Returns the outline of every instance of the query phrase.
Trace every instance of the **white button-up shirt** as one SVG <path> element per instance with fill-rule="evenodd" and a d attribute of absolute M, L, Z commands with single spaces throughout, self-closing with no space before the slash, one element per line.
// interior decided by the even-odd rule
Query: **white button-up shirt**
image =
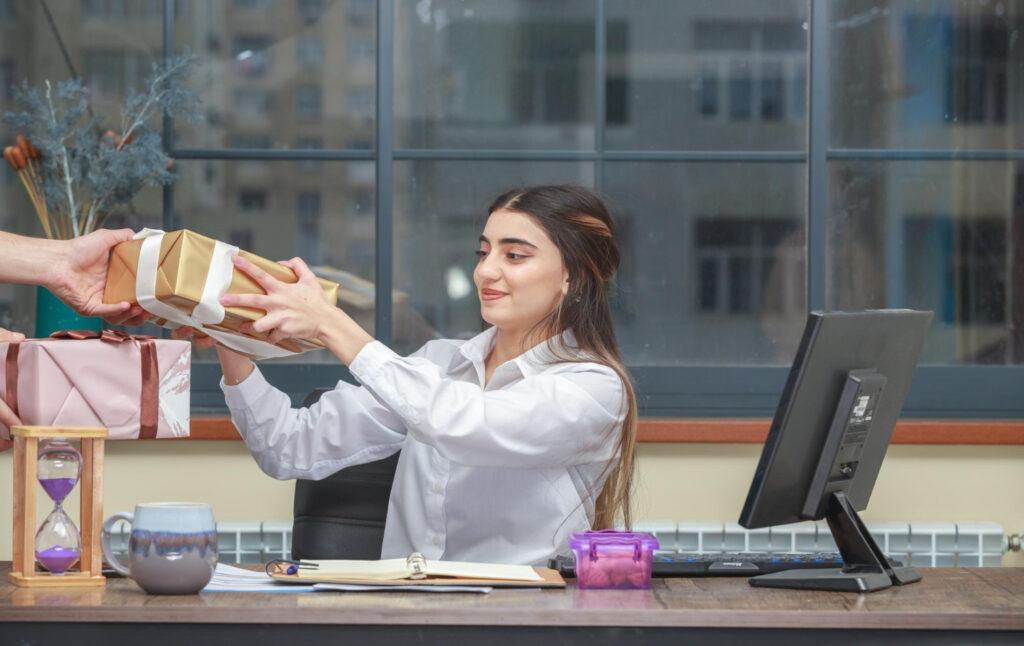
<path fill-rule="evenodd" d="M 417 550 L 430 559 L 545 565 L 549 556 L 566 551 L 568 534 L 586 530 L 610 462 L 617 454 L 617 444 L 625 412 L 624 387 L 614 370 L 594 362 L 558 362 L 543 343 L 498 367 L 485 387 L 485 359 L 493 346 L 496 332 L 493 327 L 468 341 L 434 340 L 404 359 L 376 340 L 363 348 L 349 367 L 363 387 L 341 381 L 310 408 L 293 409 L 287 396 L 267 383 L 258 369 L 237 387 L 221 384 L 233 421 L 261 469 L 277 479 L 322 479 L 347 466 L 378 460 L 401 450 L 388 510 L 381 558 L 398 558 Z M 565 334 L 566 347 L 575 345 L 571 332 Z"/>

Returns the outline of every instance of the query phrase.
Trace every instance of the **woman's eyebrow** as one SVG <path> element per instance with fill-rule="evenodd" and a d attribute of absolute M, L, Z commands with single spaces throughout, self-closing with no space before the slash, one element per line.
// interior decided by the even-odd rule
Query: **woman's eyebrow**
<path fill-rule="evenodd" d="M 536 249 L 537 246 L 524 239 L 518 238 L 503 238 L 498 241 L 499 245 L 512 245 L 517 244 L 527 246 Z M 481 235 L 479 241 L 491 244 L 487 236 Z"/>

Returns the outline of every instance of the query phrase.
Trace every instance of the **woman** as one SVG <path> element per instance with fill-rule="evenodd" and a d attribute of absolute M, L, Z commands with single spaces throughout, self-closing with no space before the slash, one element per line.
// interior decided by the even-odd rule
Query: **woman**
<path fill-rule="evenodd" d="M 630 478 L 636 426 L 636 400 L 619 356 L 608 303 L 608 286 L 619 262 L 611 217 L 599 198 L 582 187 L 546 186 L 505 193 L 492 204 L 477 253 L 479 258 L 474 274 L 484 320 L 492 327 L 469 341 L 433 340 L 408 358 L 399 357 L 356 325 L 343 311 L 326 302 L 313 274 L 299 258 L 284 263 L 300 278 L 296 284 L 281 283 L 239 257 L 234 263 L 262 285 L 267 295 L 225 295 L 222 304 L 266 310 L 267 315 L 251 324 L 251 331 L 270 332 L 269 341 L 293 337 L 318 338 L 346 364 L 363 387 L 341 382 L 310 408 L 292 409 L 287 396 L 269 385 L 248 358 L 218 347 L 224 378 L 222 385 L 233 421 L 262 469 L 275 478 L 323 478 L 349 465 L 377 460 L 401 450 L 387 516 L 381 557 L 393 559 L 419 550 L 426 558 L 540 565 L 565 548 L 569 533 L 611 526 L 619 511 L 628 525 Z"/>

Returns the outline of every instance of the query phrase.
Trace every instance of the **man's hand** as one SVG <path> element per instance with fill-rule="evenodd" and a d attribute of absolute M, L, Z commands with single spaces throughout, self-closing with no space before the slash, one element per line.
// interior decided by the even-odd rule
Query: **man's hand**
<path fill-rule="evenodd" d="M 111 324 L 132 326 L 141 324 L 150 317 L 139 305 L 126 302 L 103 304 L 103 294 L 106 283 L 110 249 L 117 244 L 131 239 L 133 235 L 132 229 L 109 230 L 101 229 L 84 236 L 62 242 L 63 247 L 44 286 L 51 290 L 55 295 L 81 315 L 102 317 Z"/>
<path fill-rule="evenodd" d="M 8 450 L 13 444 L 9 430 L 11 426 L 21 425 L 21 421 L 12 411 L 3 398 L 3 393 L 0 393 L 0 452 Z M 25 338 L 23 334 L 9 331 L 0 327 L 0 342 L 19 341 Z"/>

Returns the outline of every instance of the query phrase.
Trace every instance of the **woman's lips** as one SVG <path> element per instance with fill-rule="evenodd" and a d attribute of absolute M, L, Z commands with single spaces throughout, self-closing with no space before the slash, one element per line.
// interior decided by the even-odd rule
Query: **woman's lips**
<path fill-rule="evenodd" d="M 507 295 L 505 292 L 501 292 L 496 290 L 488 289 L 482 289 L 481 292 L 481 300 L 488 301 L 496 300 L 503 297 Z"/>

